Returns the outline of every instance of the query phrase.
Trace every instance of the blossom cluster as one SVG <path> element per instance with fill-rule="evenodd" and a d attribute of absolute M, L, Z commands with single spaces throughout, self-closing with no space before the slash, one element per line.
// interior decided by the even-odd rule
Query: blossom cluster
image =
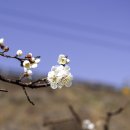
<path fill-rule="evenodd" d="M 25 78 L 26 77 L 30 77 L 32 74 L 32 69 L 37 68 L 40 61 L 40 58 L 37 58 L 33 57 L 32 53 L 28 53 L 25 57 L 25 60 L 23 61 L 24 73 Z M 23 51 L 19 50 L 18 50 L 16 54 L 19 56 L 21 56 L 21 52 Z"/>
<path fill-rule="evenodd" d="M 82 124 L 82 128 L 85 130 L 95 130 L 95 125 L 89 120 L 87 119 L 83 121 Z"/>
<path fill-rule="evenodd" d="M 70 67 L 66 64 L 69 64 L 70 60 L 69 60 L 68 56 L 61 54 L 60 56 L 59 54 L 58 60 L 58 64 L 60 65 L 52 66 L 51 70 L 48 74 L 47 79 L 50 84 L 50 85 L 52 89 L 61 88 L 64 86 L 69 87 L 71 86 L 73 77 L 71 73 L 70 72 Z M 31 78 L 32 74 L 32 69 L 37 68 L 40 61 L 40 57 L 35 57 L 31 54 L 33 53 L 28 53 L 25 57 L 21 58 L 22 54 L 23 56 L 23 51 L 21 50 L 17 50 L 16 55 L 14 56 L 10 56 L 6 55 L 5 57 L 15 58 L 19 60 L 21 62 L 21 66 L 24 68 L 24 72 L 23 77 L 26 77 Z M 0 47 L 2 50 L 2 52 L 0 53 L 4 54 L 4 53 L 9 51 L 9 47 L 4 45 L 6 44 L 5 43 L 3 38 L 1 38 L 0 41 Z"/>
<path fill-rule="evenodd" d="M 52 66 L 51 70 L 48 74 L 48 77 L 47 78 L 50 84 L 52 89 L 61 88 L 64 86 L 69 87 L 72 85 L 72 81 L 73 77 L 71 73 L 70 72 L 70 67 L 67 65 L 70 61 L 67 56 L 63 55 L 62 53 L 60 56 L 59 54 L 58 60 L 58 64 L 60 65 Z"/>

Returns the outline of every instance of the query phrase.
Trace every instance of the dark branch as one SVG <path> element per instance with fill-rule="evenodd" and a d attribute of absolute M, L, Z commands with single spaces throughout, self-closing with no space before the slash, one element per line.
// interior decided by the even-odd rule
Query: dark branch
<path fill-rule="evenodd" d="M 126 103 L 123 107 L 121 107 L 116 110 L 112 112 L 107 112 L 106 119 L 105 118 L 104 130 L 109 130 L 110 120 L 111 122 L 112 117 L 122 113 L 125 109 L 129 103 L 130 102 Z"/>
<path fill-rule="evenodd" d="M 26 87 L 22 87 L 24 92 L 26 96 L 28 101 L 33 105 L 35 105 L 33 102 L 33 100 L 32 102 L 28 94 L 27 93 L 26 89 L 24 88 Z"/>
<path fill-rule="evenodd" d="M 46 87 L 50 86 L 50 85 L 47 80 L 48 79 L 43 78 L 45 79 L 41 78 L 43 79 L 39 79 L 33 82 L 31 81 L 30 83 L 26 83 L 22 82 L 23 78 L 25 78 L 23 74 L 18 80 L 10 79 L 7 78 L 1 75 L 0 76 L 0 80 L 5 82 L 17 85 L 23 88 L 23 89 L 28 101 L 33 105 L 35 104 L 30 100 L 30 99 L 27 93 L 26 88 L 29 88 L 34 89 Z M 17 55 L 15 56 L 6 55 L 5 52 L 6 51 L 0 52 L 0 56 L 7 58 L 15 59 L 19 61 L 22 67 L 23 62 L 26 60 L 28 60 L 28 58 L 24 57 L 26 58 L 19 58 Z M 6 90 L 0 90 L 2 92 L 9 92 Z M 40 58 L 40 56 L 36 56 L 35 58 Z"/>
<path fill-rule="evenodd" d="M 27 87 L 33 89 L 41 88 L 50 86 L 50 84 L 45 82 L 45 83 L 40 84 L 42 83 L 38 83 L 39 82 L 43 80 L 38 79 L 40 80 L 35 81 L 35 83 L 37 83 L 39 84 L 34 84 L 34 82 L 27 83 L 24 83 L 19 80 L 15 80 L 6 78 L 0 75 L 0 80 L 6 82 L 13 84 L 18 85 L 22 87 Z"/>
<path fill-rule="evenodd" d="M 6 90 L 0 89 L 1 92 L 9 92 Z"/>

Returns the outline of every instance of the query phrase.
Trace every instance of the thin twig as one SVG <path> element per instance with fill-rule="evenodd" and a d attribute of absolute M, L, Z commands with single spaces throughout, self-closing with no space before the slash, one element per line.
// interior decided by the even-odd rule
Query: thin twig
<path fill-rule="evenodd" d="M 10 79 L 9 79 L 1 75 L 0 76 L 0 80 L 5 82 L 17 85 L 21 87 L 23 88 L 21 89 L 23 89 L 28 101 L 33 105 L 34 105 L 34 104 L 30 99 L 27 93 L 26 88 L 29 88 L 34 89 L 46 87 L 50 86 L 50 84 L 46 81 L 48 80 L 41 78 L 43 79 L 39 79 L 37 80 L 32 82 L 32 80 L 30 83 L 26 83 L 22 82 L 23 78 L 26 78 L 22 75 L 18 80 Z M 28 60 L 28 58 L 24 57 L 26 58 L 20 58 L 16 55 L 17 56 L 12 56 L 5 54 L 5 51 L 1 52 L 0 51 L 0 56 L 7 58 L 15 59 L 19 61 L 20 61 L 21 66 L 23 66 L 23 62 L 26 60 Z M 0 91 L 5 92 L 9 92 L 6 90 L 0 90 Z M 35 58 L 40 58 L 40 56 L 36 56 Z"/>
<path fill-rule="evenodd" d="M 27 98 L 27 99 L 29 102 L 30 103 L 33 105 L 35 105 L 33 102 L 33 100 L 32 102 L 28 94 L 27 93 L 26 89 L 24 88 L 26 87 L 22 87 L 25 94 Z"/>
<path fill-rule="evenodd" d="M 68 105 L 68 107 L 74 117 L 79 125 L 81 125 L 82 122 L 79 116 L 71 105 Z"/>

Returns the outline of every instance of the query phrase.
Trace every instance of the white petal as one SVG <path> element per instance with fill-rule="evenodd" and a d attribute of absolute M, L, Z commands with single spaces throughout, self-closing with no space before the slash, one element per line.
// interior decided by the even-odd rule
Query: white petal
<path fill-rule="evenodd" d="M 59 57 L 60 58 L 64 58 L 67 57 L 63 54 L 60 54 Z"/>
<path fill-rule="evenodd" d="M 72 84 L 71 80 L 70 82 L 66 83 L 65 85 L 66 87 L 70 87 Z"/>
<path fill-rule="evenodd" d="M 40 61 L 40 59 L 38 57 L 35 61 L 36 64 L 37 62 L 37 65 Z"/>
<path fill-rule="evenodd" d="M 27 68 L 24 67 L 24 72 L 27 72 Z"/>
<path fill-rule="evenodd" d="M 52 66 L 51 71 L 56 71 L 58 67 L 58 65 L 54 66 Z"/>
<path fill-rule="evenodd" d="M 60 90 L 63 86 L 62 85 L 58 85 L 58 87 Z"/>
<path fill-rule="evenodd" d="M 70 71 L 70 67 L 67 65 L 63 68 L 67 71 Z"/>
<path fill-rule="evenodd" d="M 71 62 L 70 61 L 70 59 L 67 59 L 67 63 Z"/>
<path fill-rule="evenodd" d="M 95 127 L 96 126 L 92 123 L 88 125 L 88 129 L 91 130 L 93 130 Z"/>
<path fill-rule="evenodd" d="M 52 77 L 56 74 L 55 73 L 54 71 L 50 71 L 48 74 L 48 77 Z"/>
<path fill-rule="evenodd" d="M 51 83 L 50 86 L 52 89 L 56 89 L 57 88 L 57 84 Z"/>
<path fill-rule="evenodd" d="M 4 38 L 1 38 L 0 40 L 0 44 L 4 44 Z"/>
<path fill-rule="evenodd" d="M 34 63 L 34 64 L 31 65 L 31 68 L 37 68 L 38 66 L 38 65 Z"/>
<path fill-rule="evenodd" d="M 32 71 L 31 70 L 27 70 L 27 74 L 30 75 L 32 75 Z"/>

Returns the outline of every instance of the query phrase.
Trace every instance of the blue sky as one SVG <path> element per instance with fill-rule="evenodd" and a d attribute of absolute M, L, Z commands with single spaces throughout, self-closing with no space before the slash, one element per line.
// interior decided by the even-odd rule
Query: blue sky
<path fill-rule="evenodd" d="M 59 0 L 47 0 L 49 1 L 41 0 L 20 0 L 22 1 L 14 0 L 0 0 L 0 37 L 4 37 L 8 46 L 10 46 L 10 54 L 14 54 L 18 49 L 22 49 L 24 53 L 31 52 L 35 55 L 41 55 L 42 57 L 41 62 L 37 71 L 41 73 L 46 74 L 50 70 L 51 66 L 57 64 L 57 59 L 58 55 L 63 53 L 69 55 L 71 62 L 71 70 L 75 78 L 87 81 L 87 80 L 113 84 L 119 86 L 121 86 L 125 81 L 130 79 L 130 14 L 129 16 L 130 8 L 130 4 L 129 0 L 114 0 L 108 1 L 100 0 L 96 1 L 84 0 L 65 0 L 67 1 Z M 17 65 L 19 65 L 16 61 L 12 60 L 7 61 L 7 60 L 1 58 L 1 67 L 4 66 L 7 70 L 12 69 L 16 70 L 18 69 L 23 70 Z"/>

